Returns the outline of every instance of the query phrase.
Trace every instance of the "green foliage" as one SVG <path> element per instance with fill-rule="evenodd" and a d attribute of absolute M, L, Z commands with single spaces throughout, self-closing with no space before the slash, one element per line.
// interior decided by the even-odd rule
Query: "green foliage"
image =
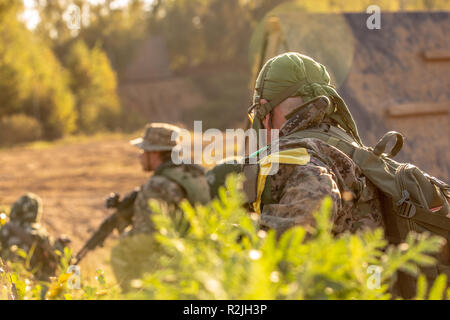
<path fill-rule="evenodd" d="M 140 278 L 145 271 L 155 270 L 157 267 L 156 263 L 161 252 L 159 244 L 155 242 L 151 235 L 143 234 L 136 234 L 138 235 L 129 236 L 122 239 L 119 242 L 111 251 L 111 263 L 115 277 L 124 292 L 129 291 L 134 286 L 135 280 Z"/>
<path fill-rule="evenodd" d="M 48 139 L 58 138 L 66 134 L 74 132 L 77 128 L 87 133 L 106 129 L 110 130 L 115 129 L 119 126 L 119 119 L 122 115 L 116 90 L 117 84 L 116 76 L 104 51 L 98 45 L 89 50 L 82 40 L 71 43 L 71 36 L 66 33 L 68 29 L 63 20 L 57 22 L 55 26 L 50 27 L 52 19 L 48 19 L 49 24 L 40 24 L 49 28 L 49 34 L 54 29 L 59 31 L 60 37 L 65 39 L 64 44 L 70 45 L 68 53 L 63 59 L 69 70 L 64 69 L 48 45 L 50 41 L 42 42 L 37 35 L 42 35 L 41 28 L 34 34 L 16 19 L 22 7 L 2 0 L 1 4 L 5 9 L 0 16 L 0 102 L 0 119 L 6 117 L 17 114 L 24 114 L 37 120 L 42 128 L 42 137 Z M 43 17 L 55 17 L 56 7 L 61 8 L 61 15 L 65 8 L 60 2 L 47 2 L 47 6 L 38 6 Z M 31 140 L 40 135 L 37 126 L 33 126 L 35 134 L 29 138 L 29 134 L 24 133 L 25 138 L 19 141 Z M 55 51 L 61 56 L 61 48 L 56 45 Z M 12 121 L 20 121 L 5 119 L 8 124 Z M 14 133 L 8 135 L 13 138 Z"/>
<path fill-rule="evenodd" d="M 67 3 L 63 1 L 50 1 L 42 2 L 37 6 L 41 19 L 46 23 L 40 23 L 37 28 L 36 33 L 49 42 L 62 60 L 69 52 L 74 39 L 85 42 L 90 49 L 98 45 L 106 52 L 114 68 L 119 74 L 128 63 L 136 48 L 141 42 L 147 34 L 147 11 L 144 10 L 145 2 L 141 0 L 131 0 L 126 3 L 122 3 L 121 7 L 112 8 L 111 5 L 115 0 L 107 0 L 94 4 L 87 0 L 72 0 L 71 3 L 78 5 L 83 15 L 80 30 L 70 30 L 67 26 L 67 17 L 63 14 L 67 9 Z"/>
<path fill-rule="evenodd" d="M 242 179 L 232 175 L 227 179 L 226 187 L 219 190 L 219 197 L 206 206 L 193 207 L 187 202 L 182 203 L 180 211 L 174 211 L 156 201 L 151 202 L 156 230 L 153 240 L 131 237 L 124 249 L 131 264 L 145 262 L 146 272 L 142 275 L 141 270 L 131 282 L 132 291 L 121 293 L 117 285 L 108 281 L 108 276 L 101 270 L 97 270 L 94 281 L 83 280 L 79 289 L 70 289 L 67 285 L 72 274 L 67 273 L 72 253 L 68 248 L 62 257 L 57 277 L 49 283 L 36 282 L 22 265 L 12 263 L 0 264 L 0 298 L 47 299 L 391 299 L 389 289 L 395 279 L 396 272 L 400 269 L 418 276 L 417 265 L 430 265 L 435 261 L 426 254 L 438 252 L 442 242 L 439 238 L 411 235 L 406 242 L 398 246 L 387 246 L 381 230 L 369 231 L 359 234 L 345 234 L 336 238 L 331 234 L 330 213 L 331 200 L 326 198 L 319 212 L 315 214 L 315 228 L 306 230 L 302 227 L 292 228 L 278 238 L 273 231 L 263 231 L 258 228 L 258 215 L 249 215 L 243 208 Z M 440 275 L 429 289 L 425 276 L 419 275 L 416 299 L 450 299 L 450 290 L 445 291 L 446 275 Z M 379 286 L 372 266 L 380 271 Z M 179 226 L 190 224 L 188 232 Z M 131 243 L 134 247 L 130 253 L 127 249 Z M 42 288 L 48 288 L 44 298 Z"/>
<path fill-rule="evenodd" d="M 27 116 L 23 114 L 15 114 L 3 117 L 0 121 L 0 144 L 3 146 L 11 146 L 17 143 L 21 143 L 33 141 L 40 139 L 42 135 L 42 127 L 40 123 L 34 118 Z"/>
<path fill-rule="evenodd" d="M 233 0 L 224 1 L 220 0 L 175 0 L 160 0 L 154 5 L 149 24 L 150 32 L 154 34 L 161 34 L 167 41 L 173 69 L 177 70 L 202 65 L 219 64 L 225 62 L 245 62 L 245 57 L 247 50 L 247 42 L 252 30 L 252 25 L 259 19 L 261 14 L 284 1 L 280 0 L 247 1 Z M 174 32 L 174 30 L 183 30 L 183 32 Z"/>
<path fill-rule="evenodd" d="M 205 206 L 192 207 L 186 201 L 181 205 L 185 218 L 191 224 L 187 235 L 182 235 L 175 227 L 172 216 L 156 202 L 151 203 L 154 213 L 153 220 L 159 232 L 155 236 L 155 241 L 161 245 L 162 251 L 156 262 L 158 269 L 148 273 L 133 285 L 140 290 L 128 294 L 127 298 L 158 299 L 390 299 L 389 289 L 399 269 L 417 275 L 417 265 L 430 265 L 435 261 L 425 254 L 436 252 L 442 243 L 439 238 L 411 235 L 406 243 L 396 247 L 390 246 L 385 250 L 387 244 L 381 230 L 369 231 L 357 235 L 345 234 L 337 238 L 332 237 L 330 219 L 331 199 L 326 199 L 319 213 L 315 213 L 316 227 L 308 231 L 302 227 L 291 228 L 278 239 L 273 231 L 266 232 L 258 229 L 258 217 L 247 213 L 243 208 L 243 198 L 240 192 L 241 180 L 232 176 L 227 180 L 226 187 L 219 190 L 220 198 Z M 442 276 L 436 282 L 429 298 L 443 298 L 445 280 Z M 376 285 L 369 266 L 375 266 L 381 271 L 379 287 L 372 287 Z"/>
<path fill-rule="evenodd" d="M 66 247 L 64 254 L 61 257 L 57 276 L 51 279 L 50 282 L 38 281 L 34 278 L 32 273 L 26 269 L 24 264 L 17 262 L 5 261 L 0 258 L 0 300 L 10 299 L 11 300 L 70 300 L 118 299 L 120 292 L 117 286 L 108 282 L 102 269 L 97 269 L 95 278 L 91 281 L 82 282 L 79 288 L 75 287 L 71 288 L 68 284 L 72 281 L 73 274 L 69 272 L 69 267 L 72 255 L 72 251 Z"/>
<path fill-rule="evenodd" d="M 17 262 L 5 261 L 0 258 L 0 300 L 10 299 L 11 300 L 37 300 L 42 298 L 43 294 L 44 283 L 34 280 L 32 272 L 27 270 L 24 264 Z"/>
<path fill-rule="evenodd" d="M 116 90 L 117 88 L 117 82 L 115 73 L 111 67 L 107 56 L 98 46 L 91 50 L 81 41 L 77 41 L 72 46 L 68 54 L 65 58 L 65 63 L 70 73 L 70 86 L 76 97 L 76 105 L 78 113 L 78 124 L 79 130 L 89 133 L 107 129 L 111 130 L 117 128 L 120 112 L 120 108 Z"/>
<path fill-rule="evenodd" d="M 96 272 L 95 281 L 91 281 L 88 283 L 82 283 L 80 280 L 80 287 L 76 287 L 76 280 L 73 280 L 74 274 L 70 272 L 69 266 L 72 259 L 72 252 L 70 248 L 65 248 L 65 252 L 61 257 L 60 264 L 58 270 L 58 276 L 54 278 L 49 285 L 45 295 L 45 299 L 52 300 L 85 300 L 102 299 L 106 297 L 109 299 L 113 299 L 117 298 L 119 292 L 117 287 L 114 287 L 107 283 L 103 270 L 97 268 Z"/>

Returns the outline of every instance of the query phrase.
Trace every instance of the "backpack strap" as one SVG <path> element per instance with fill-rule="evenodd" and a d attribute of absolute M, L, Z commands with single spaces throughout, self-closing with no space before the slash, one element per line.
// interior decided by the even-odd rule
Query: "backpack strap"
<path fill-rule="evenodd" d="M 258 165 L 246 165 L 244 168 L 244 173 L 248 181 L 244 186 L 244 190 L 247 195 L 247 199 L 256 213 L 261 214 L 263 201 L 265 196 L 268 197 L 266 185 L 267 177 L 276 173 L 279 164 L 283 164 L 306 165 L 310 160 L 310 156 L 305 148 L 294 148 L 270 154 L 259 161 Z"/>
<path fill-rule="evenodd" d="M 414 215 L 408 218 L 420 223 L 426 223 L 426 228 L 443 237 L 448 240 L 450 235 L 449 229 L 450 231 L 450 219 L 444 216 L 434 213 L 418 210 Z"/>
<path fill-rule="evenodd" d="M 300 138 L 315 138 L 325 142 L 335 147 L 343 152 L 352 159 L 355 152 L 355 150 L 361 147 L 353 138 L 344 131 L 331 125 L 327 131 L 320 128 L 311 128 L 295 132 L 288 136 L 294 136 Z"/>

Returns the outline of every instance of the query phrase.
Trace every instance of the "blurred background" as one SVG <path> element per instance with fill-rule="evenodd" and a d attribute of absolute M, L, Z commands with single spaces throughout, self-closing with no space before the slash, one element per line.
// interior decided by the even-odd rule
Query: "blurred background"
<path fill-rule="evenodd" d="M 311 1 L 267 0 L 31 0 L 0 0 L 0 144 L 7 145 L 39 139 L 55 139 L 70 134 L 84 133 L 89 134 L 101 131 L 135 131 L 147 121 L 170 121 L 191 127 L 194 119 L 203 119 L 204 128 L 233 128 L 245 125 L 245 108 L 249 102 L 255 63 L 260 53 L 265 16 L 291 12 L 290 20 L 302 20 L 291 16 L 307 12 L 329 13 L 350 12 L 365 12 L 369 5 L 376 4 L 384 11 L 448 10 L 449 0 L 393 0 L 389 1 L 357 0 L 344 1 L 328 0 Z M 353 40 L 348 37 L 346 44 L 347 52 L 338 52 L 344 65 L 350 66 L 353 48 L 348 44 Z M 303 23 L 303 28 L 284 28 L 287 38 L 299 38 L 306 25 L 313 29 L 310 23 Z M 309 51 L 292 45 L 290 49 Z M 339 81 L 347 75 L 344 70 Z M 336 28 L 327 26 L 329 32 Z M 79 14 L 78 24 L 75 14 Z"/>

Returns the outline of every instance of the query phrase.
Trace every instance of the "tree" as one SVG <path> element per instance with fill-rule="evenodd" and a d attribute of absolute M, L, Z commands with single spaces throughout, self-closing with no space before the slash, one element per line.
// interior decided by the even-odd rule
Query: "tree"
<path fill-rule="evenodd" d="M 3 9 L 0 16 L 0 117 L 17 113 L 23 113 L 36 119 L 42 124 L 44 137 L 49 138 L 56 138 L 71 132 L 75 129 L 76 114 L 74 108 L 74 101 L 73 96 L 68 87 L 67 75 L 50 49 L 21 24 L 17 20 L 17 14 L 23 7 L 4 0 L 0 3 Z"/>
<path fill-rule="evenodd" d="M 116 75 L 109 62 L 108 58 L 101 48 L 95 46 L 91 51 L 83 41 L 79 40 L 72 45 L 68 54 L 65 58 L 65 64 L 70 72 L 70 86 L 76 97 L 76 106 L 78 113 L 78 124 L 79 130 L 90 133 L 95 131 L 107 129 L 111 130 L 116 128 L 118 124 L 118 118 L 120 111 L 120 106 L 116 90 L 117 86 Z"/>
<path fill-rule="evenodd" d="M 216 0 L 161 0 L 155 2 L 150 18 L 149 27 L 151 33 L 163 35 L 167 41 L 171 57 L 172 67 L 177 70 L 187 67 L 193 67 L 203 64 L 209 64 L 226 63 L 240 61 L 246 61 L 248 43 L 253 27 L 261 17 L 265 13 L 276 5 L 285 1 L 283 0 L 272 0 L 252 1 L 230 0 L 226 1 Z"/>
<path fill-rule="evenodd" d="M 114 69 L 120 72 L 129 61 L 134 49 L 146 35 L 147 12 L 144 8 L 145 2 L 141 0 L 130 0 L 121 7 L 113 7 L 115 0 L 108 0 L 94 4 L 87 0 L 64 0 L 60 1 L 47 1 L 37 6 L 42 21 L 34 31 L 50 43 L 60 59 L 64 59 L 72 47 L 73 42 L 80 40 L 84 41 L 89 48 L 100 46 L 107 54 Z M 70 18 L 67 13 L 71 5 L 76 5 L 79 9 L 81 25 L 79 30 L 72 30 L 68 28 L 68 22 Z"/>

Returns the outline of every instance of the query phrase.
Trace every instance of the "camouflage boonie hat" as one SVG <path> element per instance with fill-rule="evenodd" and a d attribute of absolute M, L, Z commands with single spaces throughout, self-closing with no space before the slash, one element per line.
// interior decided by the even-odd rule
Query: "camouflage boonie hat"
<path fill-rule="evenodd" d="M 146 151 L 169 151 L 177 145 L 178 137 L 180 131 L 179 127 L 165 123 L 151 123 L 146 126 L 145 130 L 144 137 L 138 138 L 130 141 L 131 144 L 137 146 L 137 147 Z M 175 133 L 174 140 L 172 140 L 172 135 Z"/>
<path fill-rule="evenodd" d="M 25 222 L 33 223 L 35 222 L 39 222 L 42 214 L 42 200 L 36 195 L 32 193 L 27 193 L 19 198 L 11 207 L 10 214 L 10 221 Z"/>

